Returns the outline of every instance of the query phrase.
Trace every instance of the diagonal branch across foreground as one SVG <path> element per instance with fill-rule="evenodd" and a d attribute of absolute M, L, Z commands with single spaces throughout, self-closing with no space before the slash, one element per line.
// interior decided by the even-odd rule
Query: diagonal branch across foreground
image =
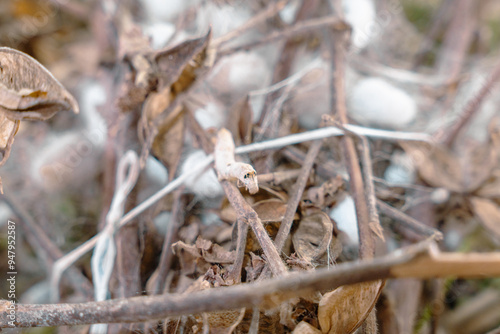
<path fill-rule="evenodd" d="M 333 269 L 322 269 L 311 272 L 297 273 L 258 282 L 206 290 L 187 294 L 168 294 L 156 296 L 144 296 L 98 302 L 67 304 L 13 305 L 6 301 L 0 302 L 0 329 L 9 327 L 8 309 L 15 306 L 15 327 L 78 325 L 96 323 L 131 323 L 176 316 L 250 307 L 258 307 L 262 309 L 274 308 L 284 301 L 300 296 L 304 296 L 313 291 L 331 290 L 343 285 L 380 279 L 413 277 L 423 279 L 452 276 L 466 278 L 500 277 L 500 252 L 488 253 L 440 253 L 434 243 L 426 241 L 419 244 L 399 250 L 385 256 L 369 260 L 344 263 L 337 266 Z"/>

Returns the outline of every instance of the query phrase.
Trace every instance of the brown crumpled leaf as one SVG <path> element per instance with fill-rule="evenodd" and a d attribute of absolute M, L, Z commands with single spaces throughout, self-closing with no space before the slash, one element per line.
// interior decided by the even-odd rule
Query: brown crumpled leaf
<path fill-rule="evenodd" d="M 286 211 L 287 205 L 286 203 L 279 199 L 269 199 L 263 200 L 258 202 L 253 205 L 253 208 L 256 212 L 259 218 L 261 219 L 262 223 L 281 222 L 283 219 Z M 295 220 L 299 216 L 296 214 Z"/>
<path fill-rule="evenodd" d="M 494 234 L 496 238 L 500 240 L 500 206 L 491 200 L 477 197 L 472 197 L 470 200 L 472 204 L 475 213 L 479 218 L 483 224 L 490 232 Z"/>
<path fill-rule="evenodd" d="M 253 122 L 253 112 L 249 102 L 249 96 L 247 96 L 241 100 L 233 105 L 230 109 L 227 119 L 225 128 L 226 128 L 233 134 L 236 147 L 237 146 L 250 144 L 251 142 Z"/>
<path fill-rule="evenodd" d="M 7 118 L 4 114 L 0 113 L 0 152 L 1 156 L 0 165 L 1 166 L 6 162 L 9 156 L 11 147 L 14 140 L 14 137 L 18 130 L 20 122 L 19 120 L 14 121 Z"/>
<path fill-rule="evenodd" d="M 410 157 L 417 168 L 422 179 L 432 186 L 445 188 L 449 190 L 461 193 L 471 192 L 475 191 L 488 184 L 488 180 L 492 175 L 498 164 L 498 159 L 500 155 L 500 127 L 491 122 L 489 130 L 489 140 L 486 145 L 482 144 L 470 145 L 461 149 L 459 153 L 456 154 L 443 147 L 426 143 L 408 142 L 401 143 L 401 145 Z"/>
<path fill-rule="evenodd" d="M 377 300 L 384 285 L 384 281 L 379 280 L 375 281 L 359 283 L 340 287 L 324 295 L 319 304 L 318 311 L 318 318 L 322 332 L 330 334 L 347 334 L 352 333 L 361 326 L 372 310 Z"/>
<path fill-rule="evenodd" d="M 61 111 L 73 110 L 76 114 L 80 111 L 75 99 L 54 77 L 47 69 L 36 60 L 28 55 L 20 51 L 5 47 L 0 47 L 0 111 L 13 121 L 20 120 L 47 120 L 58 112 Z"/>
<path fill-rule="evenodd" d="M 323 256 L 327 251 L 332 240 L 333 234 L 333 225 L 328 215 L 320 210 L 302 218 L 299 223 L 297 229 L 292 236 L 292 240 L 295 250 L 300 257 L 309 261 L 316 260 Z"/>
<path fill-rule="evenodd" d="M 321 331 L 314 327 L 310 324 L 304 321 L 301 321 L 295 328 L 292 334 L 321 334 Z"/>
<path fill-rule="evenodd" d="M 201 254 L 206 261 L 210 263 L 233 263 L 235 260 L 235 251 L 228 251 L 223 248 L 217 244 L 212 243 L 211 241 L 200 238 L 198 238 L 196 242 L 196 247 L 201 250 Z"/>

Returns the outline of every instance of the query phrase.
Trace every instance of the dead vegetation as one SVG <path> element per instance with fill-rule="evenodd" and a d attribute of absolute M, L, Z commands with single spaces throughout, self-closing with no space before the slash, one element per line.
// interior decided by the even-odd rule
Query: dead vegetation
<path fill-rule="evenodd" d="M 156 1 L 150 0 L 100 1 L 18 0 L 0 4 L 0 119 L 0 141 L 3 189 L 0 223 L 3 230 L 8 219 L 16 222 L 15 268 L 17 272 L 15 319 L 10 319 L 11 300 L 0 300 L 0 327 L 52 327 L 58 332 L 122 333 L 487 333 L 499 332 L 500 223 L 500 102 L 497 83 L 500 78 L 498 4 L 494 1 L 447 0 L 418 2 L 385 0 L 319 1 Z M 0 243 L 0 254 L 8 260 L 8 246 Z M 6 273 L 13 270 L 3 259 L 0 268 Z"/>

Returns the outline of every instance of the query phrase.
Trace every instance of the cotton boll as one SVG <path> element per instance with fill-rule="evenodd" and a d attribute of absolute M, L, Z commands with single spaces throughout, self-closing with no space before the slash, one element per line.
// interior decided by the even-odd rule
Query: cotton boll
<path fill-rule="evenodd" d="M 265 60 L 255 52 L 239 52 L 225 57 L 220 60 L 213 70 L 208 81 L 213 90 L 219 94 L 229 97 L 231 103 L 234 103 L 243 97 L 251 91 L 265 87 L 269 84 L 271 72 Z"/>
<path fill-rule="evenodd" d="M 156 22 L 152 23 L 143 25 L 143 32 L 151 38 L 151 45 L 154 50 L 163 48 L 174 34 L 175 32 L 175 27 L 173 24 L 165 22 Z"/>
<path fill-rule="evenodd" d="M 352 42 L 355 48 L 360 49 L 366 47 L 369 43 L 374 31 L 373 26 L 375 24 L 376 16 L 375 7 L 372 0 L 343 0 L 342 3 L 346 21 L 353 27 Z"/>
<path fill-rule="evenodd" d="M 69 187 L 76 187 L 84 184 L 93 177 L 100 168 L 99 163 L 100 157 L 102 150 L 92 142 L 92 138 L 89 138 L 86 133 L 82 131 L 73 133 L 69 132 L 55 135 L 49 135 L 45 141 L 32 154 L 33 158 L 30 168 L 30 174 L 34 182 L 47 191 L 57 191 Z"/>
<path fill-rule="evenodd" d="M 330 114 L 330 90 L 328 80 L 329 66 L 325 61 L 320 60 L 317 67 L 312 68 L 309 72 L 304 75 L 292 93 L 290 104 L 294 112 L 297 116 L 299 124 L 302 128 L 309 130 L 318 128 L 323 114 Z M 301 71 L 304 67 L 310 65 L 307 62 L 303 67 L 297 64 L 297 71 Z"/>
<path fill-rule="evenodd" d="M 107 125 L 104 119 L 96 108 L 106 102 L 106 93 L 101 84 L 91 81 L 86 83 L 82 86 L 80 99 L 79 101 L 81 113 L 80 113 L 84 123 L 84 133 L 92 142 L 94 146 L 102 148 L 105 143 L 107 135 Z"/>
<path fill-rule="evenodd" d="M 223 106 L 219 103 L 215 101 L 211 101 L 213 102 L 209 102 L 204 106 L 195 110 L 194 115 L 195 118 L 203 129 L 207 129 L 212 127 L 217 128 L 222 127 L 225 121 L 225 115 L 226 113 Z"/>
<path fill-rule="evenodd" d="M 394 185 L 404 185 L 413 184 L 416 178 L 416 170 L 410 158 L 406 154 L 402 153 L 395 153 L 392 158 L 391 164 L 389 165 L 384 174 L 384 178 L 389 184 Z"/>
<path fill-rule="evenodd" d="M 197 4 L 200 0 L 140 0 L 143 6 L 147 16 L 148 21 L 152 22 L 161 21 L 172 21 L 176 18 L 183 12 L 187 10 L 191 6 Z"/>
<path fill-rule="evenodd" d="M 415 120 L 417 113 L 417 106 L 415 100 L 407 93 L 384 80 L 379 78 L 367 78 L 359 81 L 354 87 L 351 94 L 348 97 L 348 109 L 350 116 L 359 122 L 367 126 L 379 127 L 400 130 L 405 128 Z"/>
<path fill-rule="evenodd" d="M 4 226 L 7 222 L 9 219 L 13 219 L 14 216 L 13 213 L 10 208 L 4 201 L 0 202 L 0 228 Z"/>
<path fill-rule="evenodd" d="M 213 37 L 216 38 L 228 33 L 229 32 L 234 30 L 249 20 L 252 16 L 252 14 L 248 7 L 241 5 L 222 5 L 209 1 L 200 7 L 197 12 L 197 25 L 199 31 L 206 31 L 210 25 Z"/>
<path fill-rule="evenodd" d="M 145 169 L 145 173 L 148 180 L 157 185 L 162 186 L 166 184 L 168 180 L 168 172 L 166 168 L 163 164 L 153 157 L 149 156 L 146 162 Z"/>
<path fill-rule="evenodd" d="M 185 184 L 188 190 L 196 195 L 196 196 L 204 198 L 215 198 L 223 195 L 223 190 L 213 169 L 211 167 L 200 176 L 192 177 L 185 181 Z M 181 169 L 182 173 L 185 173 L 197 166 L 206 159 L 207 155 L 201 150 L 197 150 L 190 153 L 187 158 L 183 163 Z"/>
<path fill-rule="evenodd" d="M 357 244 L 359 243 L 359 239 L 358 230 L 356 210 L 354 201 L 351 196 L 347 196 L 343 201 L 337 204 L 330 212 L 330 217 L 337 223 L 337 227 L 348 235 L 351 241 Z"/>
<path fill-rule="evenodd" d="M 295 1 L 290 1 L 279 13 L 280 18 L 287 24 L 292 24 L 295 20 L 296 14 L 299 8 L 300 2 L 297 0 L 293 0 Z"/>
<path fill-rule="evenodd" d="M 172 213 L 168 211 L 164 211 L 160 213 L 153 219 L 153 222 L 158 231 L 160 235 L 165 235 L 169 224 L 172 218 Z"/>

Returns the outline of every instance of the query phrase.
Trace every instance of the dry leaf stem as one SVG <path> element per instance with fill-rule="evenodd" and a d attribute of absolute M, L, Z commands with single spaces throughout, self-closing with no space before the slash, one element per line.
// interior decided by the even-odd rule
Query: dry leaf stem
<path fill-rule="evenodd" d="M 272 273 L 276 276 L 281 276 L 287 274 L 287 269 L 285 265 L 282 261 L 277 250 L 262 224 L 262 223 L 257 214 L 247 202 L 234 184 L 227 180 L 222 180 L 221 184 L 231 205 L 235 210 L 238 216 L 238 219 L 248 224 L 252 229 L 263 250 Z"/>
<path fill-rule="evenodd" d="M 183 186 L 174 193 L 174 197 L 171 220 L 170 220 L 166 231 L 161 254 L 157 270 L 151 277 L 151 282 L 148 286 L 148 292 L 153 295 L 161 293 L 164 289 L 164 285 L 174 257 L 172 249 L 172 245 L 176 240 L 178 231 L 184 220 L 184 208 L 185 204 L 182 200 L 182 194 L 184 190 Z"/>
<path fill-rule="evenodd" d="M 477 93 L 467 104 L 455 122 L 449 127 L 435 134 L 434 138 L 438 142 L 450 147 L 453 143 L 458 135 L 480 109 L 480 107 L 485 98 L 489 95 L 494 87 L 500 79 L 500 62 L 497 63 L 488 79 Z"/>
<path fill-rule="evenodd" d="M 291 194 L 292 195 L 288 201 L 284 217 L 282 221 L 277 235 L 275 240 L 275 244 L 278 250 L 282 249 L 289 234 L 293 222 L 293 218 L 296 212 L 306 185 L 315 160 L 322 146 L 322 141 L 319 140 L 312 143 L 306 156 L 299 176 L 292 189 Z"/>
<path fill-rule="evenodd" d="M 220 57 L 240 51 L 245 51 L 261 45 L 275 42 L 284 39 L 308 33 L 315 30 L 330 26 L 340 30 L 346 28 L 345 24 L 335 16 L 326 16 L 328 17 L 317 18 L 297 23 L 290 27 L 278 32 L 268 34 L 262 39 L 231 48 L 220 50 Z"/>
<path fill-rule="evenodd" d="M 355 203 L 358 225 L 360 244 L 360 256 L 362 259 L 373 258 L 375 249 L 375 241 L 370 226 L 370 217 L 368 205 L 365 193 L 365 188 L 357 154 L 353 138 L 349 136 L 344 136 L 341 140 L 342 153 L 350 176 L 349 181 L 351 194 Z M 346 37 L 345 32 L 331 31 L 333 43 L 330 52 L 332 62 L 331 71 L 332 88 L 331 97 L 331 105 L 341 125 L 348 124 L 346 106 L 345 81 L 345 71 Z"/>
<path fill-rule="evenodd" d="M 425 242 L 415 246 L 398 250 L 388 255 L 369 260 L 343 263 L 337 266 L 335 270 L 321 269 L 315 271 L 299 273 L 257 282 L 184 294 L 167 294 L 156 296 L 144 296 L 95 302 L 71 304 L 59 304 L 17 305 L 15 326 L 20 327 L 77 325 L 94 323 L 139 322 L 162 318 L 222 310 L 238 309 L 244 307 L 258 307 L 266 309 L 275 307 L 285 300 L 300 296 L 304 296 L 313 291 L 330 290 L 343 285 L 388 278 L 406 278 L 411 277 L 424 279 L 453 276 L 464 278 L 500 277 L 500 253 L 439 253 L 436 245 Z M 0 312 L 0 327 L 6 328 L 8 324 L 7 312 Z M 8 306 L 8 302 L 1 302 L 0 311 Z"/>
<path fill-rule="evenodd" d="M 47 269 L 49 274 L 54 262 L 63 257 L 63 253 L 61 251 L 52 241 L 26 210 L 22 206 L 17 199 L 13 197 L 12 192 L 8 195 L 0 195 L 0 199 L 6 202 L 19 219 L 19 223 L 22 227 L 27 239 L 29 240 L 29 244 L 33 247 L 38 257 L 45 260 Z M 78 291 L 88 298 L 93 297 L 93 287 L 89 280 L 83 275 L 81 271 L 75 268 L 70 268 L 67 272 L 67 276 L 68 280 L 64 282 L 70 284 L 72 288 Z"/>
<path fill-rule="evenodd" d="M 236 258 L 227 276 L 226 281 L 231 284 L 237 284 L 241 283 L 241 271 L 242 271 L 245 252 L 247 240 L 248 232 L 248 226 L 245 222 L 238 218 L 237 223 L 238 234 L 237 238 L 236 251 Z"/>
<path fill-rule="evenodd" d="M 422 223 L 410 216 L 409 216 L 393 207 L 380 200 L 378 198 L 376 204 L 381 213 L 398 221 L 403 227 L 412 231 L 425 238 L 433 237 L 437 240 L 441 240 L 443 236 L 441 232 L 433 228 Z"/>

